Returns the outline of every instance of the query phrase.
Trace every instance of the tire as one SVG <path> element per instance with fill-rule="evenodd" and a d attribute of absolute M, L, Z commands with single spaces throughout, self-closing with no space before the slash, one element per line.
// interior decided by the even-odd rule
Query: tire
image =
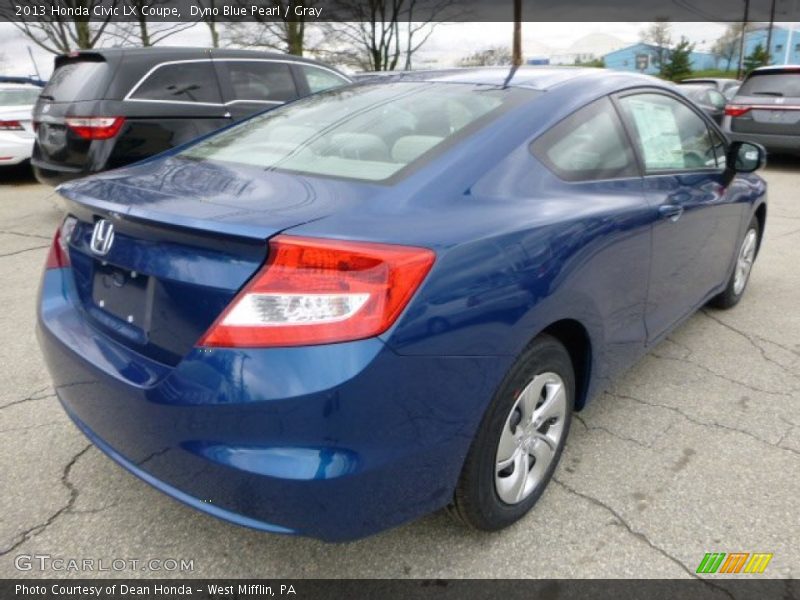
<path fill-rule="evenodd" d="M 546 487 L 560 459 L 570 427 L 575 391 L 574 369 L 568 353 L 562 344 L 550 335 L 540 335 L 526 350 L 508 373 L 489 406 L 466 458 L 450 509 L 450 513 L 472 528 L 487 531 L 499 530 L 516 522 L 534 506 Z M 559 385 L 564 397 L 559 397 Z"/>
<path fill-rule="evenodd" d="M 760 243 L 760 227 L 757 217 L 752 217 L 741 243 L 737 248 L 736 264 L 723 292 L 713 298 L 709 303 L 712 307 L 720 309 L 728 309 L 738 304 L 745 292 Z"/>

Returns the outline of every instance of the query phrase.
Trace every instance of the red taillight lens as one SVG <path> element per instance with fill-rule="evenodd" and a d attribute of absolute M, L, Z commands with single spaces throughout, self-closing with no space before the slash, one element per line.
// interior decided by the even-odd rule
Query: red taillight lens
<path fill-rule="evenodd" d="M 68 245 L 77 222 L 75 218 L 67 216 L 60 227 L 56 231 L 47 257 L 45 269 L 58 269 L 70 266 L 70 262 L 68 250 Z"/>
<path fill-rule="evenodd" d="M 435 259 L 434 251 L 423 248 L 279 235 L 270 242 L 268 262 L 237 296 L 199 342 L 198 346 L 235 347 L 263 347 L 323 344 L 367 338 L 381 334 L 393 324 L 429 271 Z"/>
<path fill-rule="evenodd" d="M 23 131 L 24 129 L 20 121 L 16 120 L 0 120 L 0 131 Z"/>
<path fill-rule="evenodd" d="M 725 108 L 725 115 L 733 117 L 738 117 L 743 115 L 750 111 L 751 107 L 747 106 L 737 105 L 727 105 Z"/>
<path fill-rule="evenodd" d="M 70 130 L 83 139 L 92 140 L 105 140 L 110 139 L 117 135 L 125 121 L 125 117 L 69 117 L 64 120 Z"/>

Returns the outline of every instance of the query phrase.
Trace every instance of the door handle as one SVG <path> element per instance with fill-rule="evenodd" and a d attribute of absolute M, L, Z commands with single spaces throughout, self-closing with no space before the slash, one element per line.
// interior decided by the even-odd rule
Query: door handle
<path fill-rule="evenodd" d="M 682 206 L 673 204 L 666 204 L 660 206 L 658 210 L 659 214 L 662 218 L 669 218 L 673 222 L 677 222 L 685 210 Z"/>

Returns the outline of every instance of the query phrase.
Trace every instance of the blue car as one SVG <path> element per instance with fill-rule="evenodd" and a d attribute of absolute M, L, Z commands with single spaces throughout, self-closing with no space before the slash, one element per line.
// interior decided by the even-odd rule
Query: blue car
<path fill-rule="evenodd" d="M 67 215 L 55 236 L 42 280 L 38 312 L 38 336 L 60 401 L 81 431 L 112 459 L 159 490 L 208 514 L 261 530 L 339 541 L 363 537 L 445 507 L 474 529 L 498 530 L 522 518 L 542 494 L 563 452 L 573 413 L 701 306 L 733 307 L 742 297 L 763 234 L 766 216 L 765 182 L 753 172 L 765 163 L 763 147 L 742 142 L 730 143 L 712 121 L 669 85 L 643 75 L 568 68 L 519 68 L 411 74 L 324 92 L 265 113 L 147 162 L 61 185 Z"/>

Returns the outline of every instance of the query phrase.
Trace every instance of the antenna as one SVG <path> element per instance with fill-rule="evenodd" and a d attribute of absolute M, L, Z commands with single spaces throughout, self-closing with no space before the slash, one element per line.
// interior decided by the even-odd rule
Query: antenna
<path fill-rule="evenodd" d="M 27 50 L 37 78 L 40 82 L 42 80 L 37 64 L 35 60 L 30 46 L 27 46 Z"/>

